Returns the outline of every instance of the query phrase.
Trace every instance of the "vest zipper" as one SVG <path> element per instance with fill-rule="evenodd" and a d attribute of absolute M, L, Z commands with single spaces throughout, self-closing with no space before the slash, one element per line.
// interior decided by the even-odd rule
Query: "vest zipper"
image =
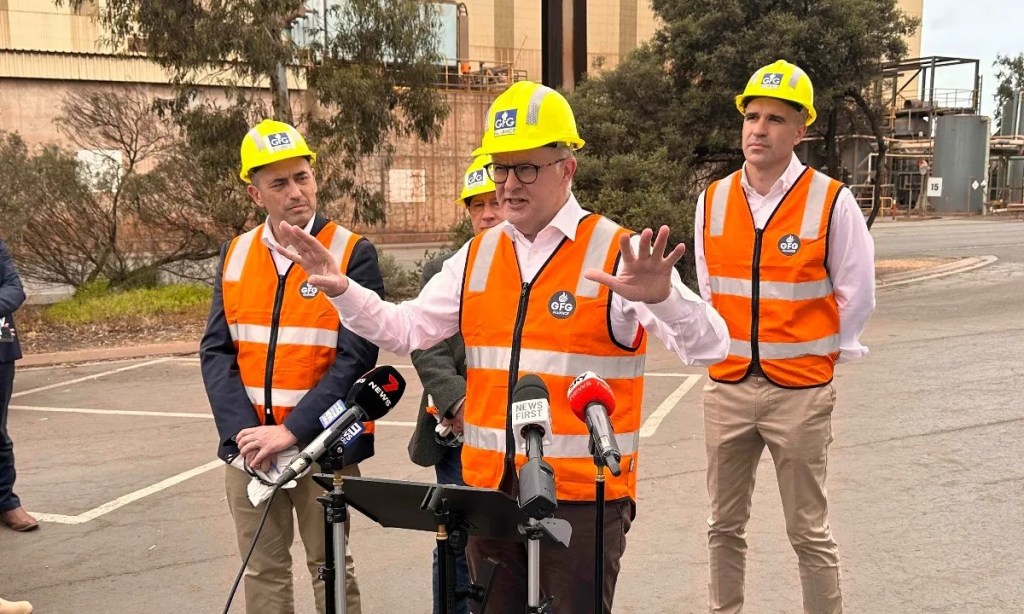
<path fill-rule="evenodd" d="M 755 238 L 753 258 L 752 277 L 751 307 L 752 319 L 751 342 L 751 362 L 748 368 L 747 373 L 749 374 L 756 364 L 759 371 L 760 370 L 759 359 L 759 346 L 758 342 L 759 318 L 759 294 L 760 260 L 762 245 L 763 233 L 763 229 L 755 228 Z"/>
<path fill-rule="evenodd" d="M 272 394 L 272 382 L 280 316 L 283 300 L 287 271 L 284 275 L 278 275 L 278 282 L 274 302 L 268 348 L 265 376 L 264 391 L 265 395 L 264 420 L 264 425 L 276 425 L 276 420 L 273 413 Z M 290 273 L 291 267 L 287 269 Z"/>
<path fill-rule="evenodd" d="M 519 378 L 519 361 L 521 349 L 521 336 L 525 323 L 530 291 L 531 283 L 523 282 L 521 291 L 515 325 L 513 332 L 512 345 L 509 369 L 509 388 L 506 415 L 506 443 L 505 466 L 503 470 L 502 480 L 504 480 L 504 472 L 511 468 L 514 473 L 515 439 L 511 425 L 512 395 Z"/>

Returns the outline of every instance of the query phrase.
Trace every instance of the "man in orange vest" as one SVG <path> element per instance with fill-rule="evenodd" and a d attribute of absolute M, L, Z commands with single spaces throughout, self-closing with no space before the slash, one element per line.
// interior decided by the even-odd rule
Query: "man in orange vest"
<path fill-rule="evenodd" d="M 384 292 L 375 249 L 367 240 L 317 213 L 316 155 L 292 125 L 266 119 L 246 133 L 241 146 L 241 177 L 251 198 L 267 211 L 267 222 L 229 241 L 222 251 L 208 325 L 200 346 L 203 378 L 220 438 L 218 457 L 233 465 L 224 471 L 228 504 L 235 522 L 240 553 L 245 556 L 267 503 L 249 492 L 250 481 L 274 476 L 302 446 L 309 444 L 323 429 L 319 418 L 335 401 L 345 398 L 353 382 L 376 364 L 378 348 L 342 327 L 336 309 L 318 289 L 310 284 L 304 271 L 273 250 L 282 238 L 275 229 L 285 221 L 333 255 L 337 267 L 381 298 Z M 271 502 L 271 511 L 249 562 L 244 586 L 247 613 L 277 614 L 294 612 L 290 549 L 295 515 L 305 549 L 318 612 L 325 612 L 324 582 L 316 578 L 325 558 L 324 512 L 316 498 L 324 492 L 308 474 L 297 479 L 294 487 L 281 489 Z M 346 475 L 359 475 L 357 463 L 373 455 L 373 423 L 344 453 Z M 360 612 L 360 601 L 351 554 L 346 551 L 347 613 Z"/>
<path fill-rule="evenodd" d="M 412 353 L 412 362 L 422 383 L 424 391 L 416 426 L 408 446 L 410 459 L 419 466 L 434 467 L 438 483 L 463 485 L 461 455 L 461 425 L 454 420 L 462 411 L 466 396 L 466 380 L 467 372 L 465 344 L 461 335 L 457 334 L 425 350 L 417 350 Z M 460 196 L 455 202 L 467 210 L 474 236 L 498 224 L 504 219 L 502 208 L 496 197 L 495 186 L 486 173 L 484 166 L 492 161 L 490 156 L 478 156 L 465 171 Z M 467 591 L 469 584 L 468 564 L 464 554 L 460 554 L 455 561 L 456 590 Z M 447 253 L 429 261 L 423 266 L 422 281 L 423 286 L 442 269 L 443 264 L 453 253 Z M 435 547 L 433 564 L 434 614 L 441 612 L 441 597 L 437 592 L 438 554 Z M 469 599 L 463 598 L 456 601 L 454 614 L 466 614 L 469 610 Z"/>
<path fill-rule="evenodd" d="M 557 91 L 526 81 L 513 84 L 491 104 L 481 145 L 473 155 L 492 154 L 493 162 L 486 166 L 507 220 L 475 237 L 450 258 L 415 299 L 398 305 L 387 303 L 341 274 L 330 253 L 288 225 L 281 225 L 295 249 L 284 251 L 311 273 L 310 282 L 331 296 L 347 327 L 401 355 L 461 332 L 466 343 L 467 389 L 463 413 L 463 478 L 469 486 L 518 491 L 517 471 L 526 460 L 510 428 L 511 395 L 517 381 L 527 373 L 540 376 L 550 391 L 552 430 L 543 453 L 555 471 L 556 517 L 568 520 L 574 529 L 568 549 L 545 544 L 541 549 L 541 591 L 553 599 L 553 612 L 594 611 L 594 536 L 600 531 L 605 541 L 604 575 L 601 590 L 604 611 L 610 611 L 625 538 L 635 512 L 639 438 L 647 332 L 653 333 L 686 364 L 714 364 L 726 356 L 728 332 L 722 319 L 707 303 L 683 285 L 673 267 L 686 248 L 678 246 L 666 254 L 668 227 L 635 236 L 605 217 L 585 211 L 572 194 L 571 185 L 577 166 L 574 152 L 583 146 L 569 103 Z M 572 414 L 565 394 L 573 380 L 588 369 L 604 377 L 616 396 L 616 409 L 611 419 L 623 457 L 621 477 L 607 477 L 605 526 L 595 527 L 594 463 L 588 448 L 587 427 Z M 487 611 L 523 613 L 527 598 L 527 553 L 524 544 L 471 537 L 468 549 L 470 567 L 477 579 L 487 557 L 500 561 Z"/>
<path fill-rule="evenodd" d="M 874 246 L 863 217 L 851 192 L 840 183 L 802 164 L 792 152 L 815 118 L 812 83 L 799 67 L 781 60 L 756 71 L 735 103 L 743 116 L 742 141 L 744 168 L 710 185 L 697 203 L 694 246 L 701 293 L 728 322 L 731 341 L 727 359 L 709 368 L 710 381 L 705 388 L 704 414 L 711 513 L 709 521 L 710 612 L 742 612 L 744 600 L 745 536 L 758 460 L 767 445 L 775 464 L 789 538 L 798 556 L 805 612 L 819 614 L 842 612 L 838 550 L 829 528 L 825 483 L 827 451 L 832 438 L 831 417 L 836 395 L 831 384 L 835 362 L 857 359 L 868 353 L 858 340 L 874 307 Z"/>

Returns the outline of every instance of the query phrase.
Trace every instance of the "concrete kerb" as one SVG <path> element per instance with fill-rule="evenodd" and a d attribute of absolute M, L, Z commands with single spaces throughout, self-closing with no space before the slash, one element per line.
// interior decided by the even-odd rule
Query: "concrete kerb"
<path fill-rule="evenodd" d="M 926 268 L 889 274 L 877 279 L 877 289 L 884 289 L 937 278 L 972 270 L 986 266 L 998 260 L 994 254 L 976 257 L 968 257 Z"/>
<path fill-rule="evenodd" d="M 62 364 L 145 358 L 156 356 L 193 355 L 198 354 L 199 346 L 198 341 L 168 343 L 95 349 L 37 354 L 28 354 L 19 362 L 19 366 L 26 367 L 52 366 Z M 980 268 L 996 261 L 998 257 L 990 256 L 969 257 L 927 268 L 885 275 L 878 280 L 877 287 L 883 289 L 927 280 Z"/>
<path fill-rule="evenodd" d="M 196 341 L 180 342 L 94 349 L 37 354 L 27 354 L 18 363 L 18 367 L 29 367 L 50 366 L 62 364 L 92 362 L 115 360 L 136 359 L 157 356 L 192 355 L 198 354 L 200 342 Z"/>

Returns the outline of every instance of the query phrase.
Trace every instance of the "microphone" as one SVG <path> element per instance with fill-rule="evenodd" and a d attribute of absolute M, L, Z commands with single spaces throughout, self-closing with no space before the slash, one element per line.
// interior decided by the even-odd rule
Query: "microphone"
<path fill-rule="evenodd" d="M 576 378 L 570 386 L 567 394 L 570 407 L 575 416 L 586 423 L 591 436 L 591 451 L 595 457 L 595 461 L 602 462 L 606 465 L 614 476 L 619 476 L 621 472 L 620 463 L 621 455 L 609 417 L 615 410 L 615 401 L 613 393 L 607 382 L 593 372 L 587 371 Z"/>
<path fill-rule="evenodd" d="M 325 430 L 298 454 L 282 473 L 275 483 L 280 486 L 295 478 L 303 472 L 338 440 L 342 446 L 348 446 L 366 430 L 362 422 L 377 420 L 386 415 L 401 398 L 405 388 L 405 380 L 393 366 L 377 366 L 355 381 L 350 389 L 345 402 L 339 400 L 320 416 L 320 421 Z"/>
<path fill-rule="evenodd" d="M 554 469 L 543 458 L 543 444 L 551 442 L 551 424 L 549 400 L 549 393 L 545 384 L 537 375 L 529 374 L 520 378 L 513 391 L 512 402 L 512 428 L 517 441 L 523 441 L 528 459 L 519 472 L 519 508 L 531 518 L 542 519 L 551 515 L 557 506 L 554 479 Z"/>
<path fill-rule="evenodd" d="M 511 414 L 512 429 L 518 449 L 524 449 L 527 443 L 526 432 L 537 432 L 541 437 L 541 443 L 549 445 L 552 443 L 551 436 L 551 422 L 549 396 L 548 390 L 542 379 L 534 374 L 528 374 L 519 379 L 513 391 Z"/>

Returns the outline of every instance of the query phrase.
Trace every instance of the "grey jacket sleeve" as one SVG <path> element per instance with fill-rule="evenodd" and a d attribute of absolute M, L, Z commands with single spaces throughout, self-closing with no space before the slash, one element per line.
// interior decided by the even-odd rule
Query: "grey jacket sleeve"
<path fill-rule="evenodd" d="M 415 430 L 409 443 L 410 460 L 422 466 L 431 466 L 437 463 L 447 449 L 437 444 L 434 438 L 434 427 L 437 423 L 434 417 L 426 413 L 427 393 L 432 396 L 437 408 L 442 414 L 452 411 L 465 397 L 466 385 L 465 348 L 460 334 L 435 344 L 432 348 L 412 352 L 412 361 L 424 388 Z M 422 281 L 423 285 L 440 270 L 446 257 L 440 257 L 432 260 L 424 266 Z"/>

